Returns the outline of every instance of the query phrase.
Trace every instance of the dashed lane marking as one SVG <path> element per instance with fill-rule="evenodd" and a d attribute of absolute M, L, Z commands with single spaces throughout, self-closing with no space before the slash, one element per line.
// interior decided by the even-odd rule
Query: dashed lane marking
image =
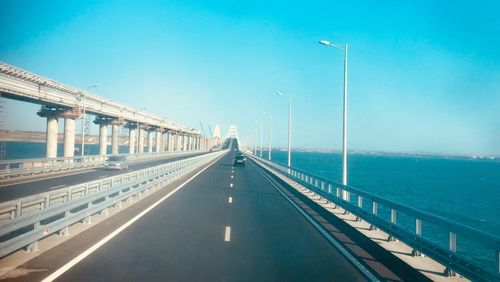
<path fill-rule="evenodd" d="M 230 226 L 226 226 L 225 229 L 224 241 L 226 242 L 230 242 L 231 236 L 231 228 Z"/>
<path fill-rule="evenodd" d="M 232 197 L 229 197 L 228 199 L 228 203 L 232 203 L 233 200 Z"/>

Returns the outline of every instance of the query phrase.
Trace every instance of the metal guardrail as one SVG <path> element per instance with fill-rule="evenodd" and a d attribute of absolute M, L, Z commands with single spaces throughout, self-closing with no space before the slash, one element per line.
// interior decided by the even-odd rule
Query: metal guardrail
<path fill-rule="evenodd" d="M 453 275 L 455 271 L 473 280 L 482 281 L 500 281 L 500 237 L 470 227 L 423 211 L 385 199 L 355 188 L 338 183 L 298 169 L 267 160 L 248 154 L 256 162 L 286 176 L 290 179 L 303 186 L 329 201 L 341 207 L 348 212 L 371 224 L 371 228 L 378 228 L 390 235 L 388 240 L 398 239 L 413 248 L 413 255 L 424 254 L 442 264 L 446 267 L 446 274 Z"/>
<path fill-rule="evenodd" d="M 82 169 L 105 166 L 107 158 L 112 155 L 103 156 L 99 155 L 88 155 L 90 156 L 79 157 L 42 158 L 28 159 L 6 160 L 0 161 L 0 179 L 40 174 L 44 174 L 62 171 Z M 207 151 L 203 150 L 201 151 L 178 151 L 146 153 L 126 154 L 120 154 L 117 156 L 127 156 L 127 161 L 130 163 L 136 163 L 177 156 L 188 155 Z"/>
<path fill-rule="evenodd" d="M 136 198 L 162 188 L 166 183 L 205 164 L 228 152 L 225 150 L 185 159 L 157 166 L 71 186 L 6 202 L 0 204 L 0 258 L 27 246 L 27 251 L 34 251 L 38 249 L 38 241 L 54 233 L 67 234 L 69 226 L 78 222 L 90 223 L 92 215 L 99 213 L 107 213 L 110 207 L 121 207 L 122 201 L 132 201 Z"/>

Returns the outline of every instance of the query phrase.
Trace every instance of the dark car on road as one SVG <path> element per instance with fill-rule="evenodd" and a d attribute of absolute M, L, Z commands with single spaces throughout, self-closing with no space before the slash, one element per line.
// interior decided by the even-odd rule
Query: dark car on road
<path fill-rule="evenodd" d="M 243 155 L 240 154 L 235 156 L 233 165 L 236 166 L 245 166 L 245 163 L 246 157 Z"/>

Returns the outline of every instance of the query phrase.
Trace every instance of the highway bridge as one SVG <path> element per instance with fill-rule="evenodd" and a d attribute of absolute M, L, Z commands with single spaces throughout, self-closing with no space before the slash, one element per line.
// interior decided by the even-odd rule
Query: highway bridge
<path fill-rule="evenodd" d="M 239 143 L 237 138 L 215 140 L 196 131 L 90 94 L 2 63 L 0 67 L 0 90 L 3 97 L 41 104 L 41 116 L 47 117 L 47 159 L 0 161 L 0 279 L 7 281 L 344 281 L 499 281 L 500 241 L 498 237 L 370 194 L 288 166 L 260 158 Z M 100 155 L 78 157 L 65 150 L 63 157 L 58 158 L 53 146 L 53 121 L 65 120 L 65 145 L 74 146 L 74 120 L 80 117 L 80 107 L 97 116 L 101 142 Z M 129 171 L 106 170 L 104 166 L 110 155 L 116 155 L 116 135 L 112 133 L 112 151 L 107 150 L 107 124 L 117 126 L 129 125 Z M 472 241 L 488 260 L 480 261 L 457 251 L 457 245 Z M 448 239 L 444 245 L 431 241 L 425 231 L 433 224 L 441 227 Z M 237 154 L 246 154 L 246 167 L 235 167 L 232 162 Z M 415 222 L 414 227 L 401 224 L 396 218 L 410 216 Z M 351 193 L 347 201 L 340 196 L 345 192 Z M 145 129 L 152 133 L 146 138 L 141 131 Z M 139 132 L 139 140 L 135 140 L 135 131 Z"/>

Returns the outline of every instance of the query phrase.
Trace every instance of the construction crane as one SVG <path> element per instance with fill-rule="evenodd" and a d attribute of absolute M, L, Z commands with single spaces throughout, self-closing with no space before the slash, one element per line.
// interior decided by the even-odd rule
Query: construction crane
<path fill-rule="evenodd" d="M 204 127 L 201 120 L 199 120 L 199 122 L 201 129 L 203 135 L 206 135 L 204 128 Z"/>
<path fill-rule="evenodd" d="M 213 138 L 213 134 L 210 124 L 208 125 L 210 133 L 210 137 Z"/>

